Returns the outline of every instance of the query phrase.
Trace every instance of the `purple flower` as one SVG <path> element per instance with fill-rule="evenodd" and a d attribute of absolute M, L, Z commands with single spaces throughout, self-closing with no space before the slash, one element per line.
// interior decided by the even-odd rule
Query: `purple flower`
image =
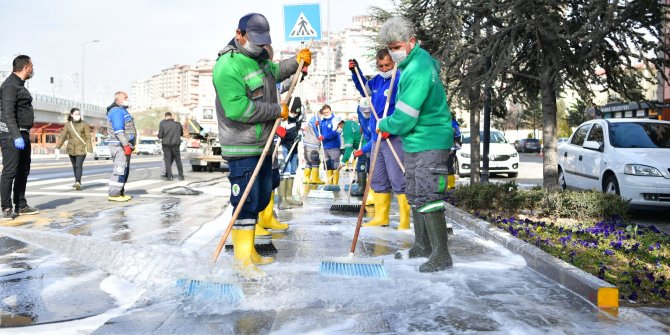
<path fill-rule="evenodd" d="M 649 281 L 653 282 L 655 279 L 654 275 L 652 274 L 654 273 L 648 272 L 647 271 L 646 275 Z"/>
<path fill-rule="evenodd" d="M 606 249 L 604 253 L 605 255 L 609 256 L 614 255 L 614 251 L 607 249 Z"/>
<path fill-rule="evenodd" d="M 638 297 L 636 292 L 634 291 L 628 296 L 629 300 L 636 301 Z"/>
<path fill-rule="evenodd" d="M 632 280 L 631 280 L 633 285 L 636 285 L 634 286 L 639 287 L 642 281 L 637 276 L 633 276 Z"/>

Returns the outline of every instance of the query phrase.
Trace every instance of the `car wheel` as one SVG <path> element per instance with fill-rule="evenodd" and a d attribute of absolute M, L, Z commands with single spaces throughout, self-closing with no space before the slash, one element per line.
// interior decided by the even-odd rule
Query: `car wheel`
<path fill-rule="evenodd" d="M 620 195 L 620 191 L 619 187 L 618 182 L 615 175 L 609 175 L 606 180 L 605 182 L 605 186 L 603 192 L 613 194 Z"/>
<path fill-rule="evenodd" d="M 565 181 L 565 178 L 564 173 L 561 168 L 560 170 L 559 168 L 558 177 L 558 184 L 559 190 L 564 191 L 567 189 L 567 185 Z"/>
<path fill-rule="evenodd" d="M 94 157 L 94 160 L 98 160 L 99 158 L 98 157 Z"/>

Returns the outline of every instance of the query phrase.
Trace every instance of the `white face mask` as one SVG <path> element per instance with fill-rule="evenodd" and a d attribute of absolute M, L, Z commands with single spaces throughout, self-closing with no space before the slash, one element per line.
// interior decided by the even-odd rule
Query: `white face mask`
<path fill-rule="evenodd" d="M 243 47 L 250 55 L 254 57 L 257 57 L 263 52 L 264 48 L 254 44 L 247 40 L 243 46 Z"/>
<path fill-rule="evenodd" d="M 72 117 L 73 121 L 77 122 L 81 120 L 81 116 L 79 115 L 73 115 Z"/>
<path fill-rule="evenodd" d="M 130 108 L 131 104 L 131 102 L 129 99 L 125 101 L 122 104 L 122 106 L 126 106 L 126 108 Z"/>
<path fill-rule="evenodd" d="M 380 75 L 385 79 L 387 79 L 391 77 L 393 73 L 394 70 L 392 68 L 391 70 L 384 72 L 380 72 Z"/>
<path fill-rule="evenodd" d="M 389 49 L 389 52 L 393 61 L 397 64 L 401 63 L 407 56 L 407 54 L 404 48 L 394 51 L 390 51 Z"/>

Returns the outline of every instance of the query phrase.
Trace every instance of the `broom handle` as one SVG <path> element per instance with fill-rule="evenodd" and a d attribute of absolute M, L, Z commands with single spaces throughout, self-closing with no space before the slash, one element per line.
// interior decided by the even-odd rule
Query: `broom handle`
<path fill-rule="evenodd" d="M 292 154 L 292 153 L 296 146 L 298 142 L 297 140 L 294 140 L 294 142 L 289 151 L 286 157 L 284 157 L 284 168 L 282 169 L 282 173 L 284 173 L 286 169 L 288 161 Z"/>
<path fill-rule="evenodd" d="M 376 113 L 375 109 L 372 103 L 371 99 L 367 90 L 363 83 L 361 73 L 360 75 L 359 69 L 355 66 L 355 72 L 362 88 L 365 94 L 365 96 L 369 103 L 373 114 L 377 122 L 381 121 L 380 120 Z M 386 140 L 389 147 L 396 161 L 404 174 L 405 172 L 405 168 L 393 146 L 388 137 Z M 389 90 L 389 97 L 388 96 L 386 104 L 389 105 L 389 99 L 390 95 L 392 91 L 392 86 Z M 393 80 L 390 84 L 393 85 Z M 383 114 L 386 115 L 386 110 Z M 394 71 L 394 75 L 391 77 L 394 77 L 395 73 Z"/>
<path fill-rule="evenodd" d="M 281 116 L 274 123 L 272 130 L 265 144 L 265 146 L 258 162 L 248 183 L 225 231 L 222 236 L 218 245 L 211 259 L 211 263 L 215 264 L 222 250 L 236 220 L 240 213 L 260 170 L 264 160 L 268 153 L 272 144 L 276 131 L 281 121 Z M 296 84 L 300 81 L 302 74 L 303 61 L 301 60 L 298 65 L 298 69 L 297 70 L 286 97 L 283 102 L 284 104 L 288 103 L 295 88 Z"/>
<path fill-rule="evenodd" d="M 370 186 L 376 163 L 376 161 L 380 146 L 382 136 L 378 134 L 370 168 L 369 177 L 367 180 L 362 200 L 362 204 L 360 208 L 355 231 L 350 251 L 350 256 L 352 256 L 355 252 L 356 247 L 359 234 L 365 209 L 364 203 L 366 203 L 369 192 Z M 391 80 L 391 84 L 387 98 L 382 118 L 385 118 L 390 104 L 390 99 L 392 95 L 393 85 L 397 71 L 394 71 L 392 75 Z M 366 95 L 368 94 L 364 87 L 364 91 L 366 91 Z M 397 68 L 394 65 L 394 70 Z M 360 79 L 360 73 L 359 75 L 359 81 Z M 367 98 L 369 99 L 369 95 Z"/>

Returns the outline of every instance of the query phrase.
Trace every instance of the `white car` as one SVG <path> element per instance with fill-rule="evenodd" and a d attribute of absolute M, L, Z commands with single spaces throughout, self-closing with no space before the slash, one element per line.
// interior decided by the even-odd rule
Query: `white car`
<path fill-rule="evenodd" d="M 157 138 L 140 138 L 136 146 L 135 151 L 138 155 L 142 154 L 157 155 L 162 154 L 162 146 Z"/>
<path fill-rule="evenodd" d="M 631 201 L 633 207 L 663 207 L 670 208 L 670 122 L 647 119 L 632 119 L 599 119 L 588 121 L 579 126 L 566 143 L 558 147 L 558 181 L 560 189 L 590 189 L 617 194 Z"/>
<path fill-rule="evenodd" d="M 519 162 L 519 157 L 514 145 L 507 141 L 502 132 L 495 129 L 491 129 L 490 134 L 489 159 L 489 174 L 506 173 L 510 178 L 514 178 L 518 176 Z M 463 140 L 462 148 L 457 151 L 455 165 L 458 176 L 465 176 L 470 174 L 471 167 L 470 150 L 470 132 L 462 132 Z M 483 135 L 483 131 L 480 131 L 480 141 L 483 141 Z M 480 154 L 483 153 L 483 142 L 480 145 Z M 479 165 L 482 166 L 481 160 Z"/>
<path fill-rule="evenodd" d="M 93 154 L 94 160 L 97 160 L 101 158 L 108 160 L 111 158 L 111 154 L 109 146 L 107 141 L 102 141 L 95 146 L 93 150 Z"/>

